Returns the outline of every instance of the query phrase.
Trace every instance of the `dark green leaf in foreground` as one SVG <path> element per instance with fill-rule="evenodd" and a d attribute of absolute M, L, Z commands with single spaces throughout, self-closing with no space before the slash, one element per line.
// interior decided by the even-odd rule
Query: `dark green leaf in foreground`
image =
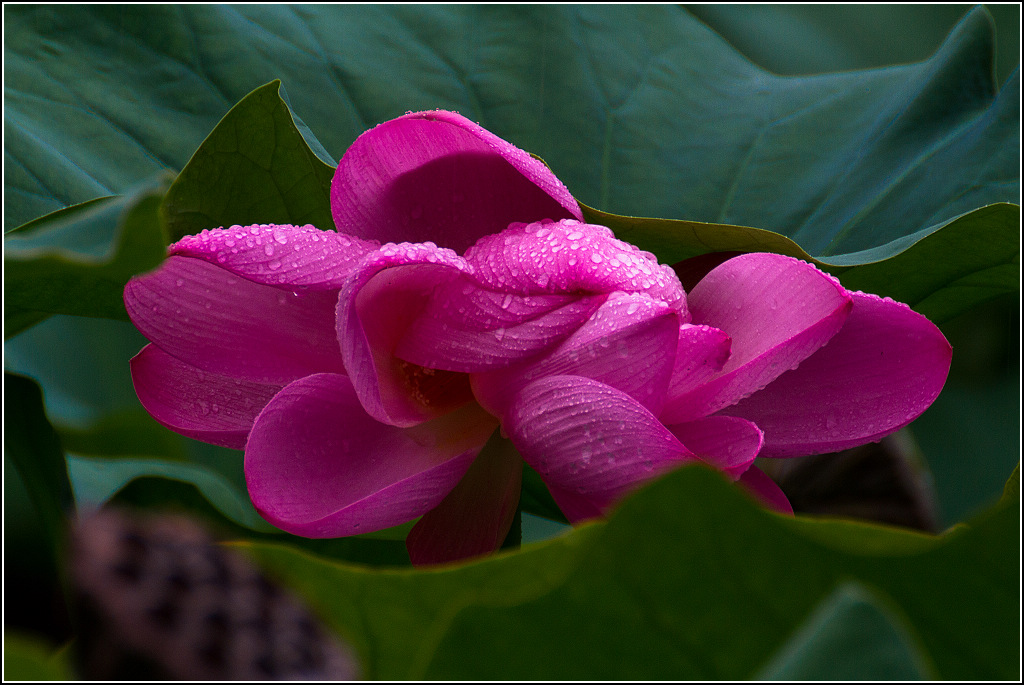
<path fill-rule="evenodd" d="M 54 549 L 59 549 L 63 542 L 66 517 L 74 507 L 63 451 L 58 437 L 47 419 L 39 386 L 30 379 L 13 374 L 4 373 L 4 457 L 11 460 L 26 489 Z"/>
<path fill-rule="evenodd" d="M 54 653 L 52 649 L 40 641 L 23 635 L 4 632 L 3 656 L 4 668 L 3 677 L 5 681 L 66 681 L 75 679 L 64 653 Z"/>
<path fill-rule="evenodd" d="M 756 676 L 756 680 L 852 681 L 875 680 L 927 680 L 927 672 L 913 640 L 873 593 L 858 583 L 845 583 L 821 603 L 785 645 Z"/>
<path fill-rule="evenodd" d="M 919 641 L 922 658 L 934 664 L 938 677 L 957 679 L 1015 678 L 1019 637 L 1017 565 L 1019 554 L 1018 501 L 1011 492 L 997 507 L 972 523 L 937 537 L 850 521 L 785 518 L 762 511 L 717 474 L 702 468 L 686 468 L 670 474 L 626 501 L 608 522 L 586 525 L 556 539 L 465 566 L 429 571 L 376 571 L 327 563 L 276 547 L 249 546 L 258 558 L 322 608 L 327 619 L 361 651 L 371 677 L 461 679 L 746 679 L 760 672 L 840 583 L 852 580 L 885 595 Z"/>
<path fill-rule="evenodd" d="M 131 276 L 155 267 L 164 257 L 166 241 L 157 210 L 166 188 L 167 179 L 121 197 L 102 198 L 54 212 L 22 226 L 4 235 L 4 308 L 5 336 L 10 337 L 52 314 L 67 314 L 128 320 L 123 303 L 123 288 Z"/>
<path fill-rule="evenodd" d="M 324 230 L 333 229 L 329 197 L 333 168 L 325 163 L 312 151 L 293 120 L 291 112 L 279 93 L 281 81 L 274 81 L 253 91 L 234 106 L 201 145 L 168 191 L 162 208 L 172 239 L 222 226 L 276 223 L 302 225 L 310 223 Z"/>

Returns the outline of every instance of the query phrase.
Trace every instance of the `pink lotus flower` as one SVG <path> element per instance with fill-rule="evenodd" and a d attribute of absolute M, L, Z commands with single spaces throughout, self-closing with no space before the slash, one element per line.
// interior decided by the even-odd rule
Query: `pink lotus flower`
<path fill-rule="evenodd" d="M 901 303 L 844 289 L 836 280 L 799 260 L 772 254 L 743 254 L 716 267 L 686 295 L 674 271 L 600 226 L 586 224 L 573 197 L 542 163 L 457 114 L 439 111 L 405 115 L 362 134 L 339 163 L 330 195 L 338 233 L 305 226 L 264 225 L 208 230 L 173 244 L 162 267 L 127 284 L 124 301 L 134 324 L 152 341 L 131 362 L 139 400 L 158 421 L 185 436 L 245 450 L 245 472 L 251 499 L 264 518 L 288 532 L 310 537 L 338 537 L 381 530 L 421 517 L 406 542 L 414 563 L 445 561 L 490 552 L 502 543 L 517 509 L 523 459 L 539 473 L 571 522 L 603 515 L 628 491 L 681 464 L 702 461 L 732 476 L 772 507 L 789 508 L 780 490 L 752 464 L 756 455 L 786 457 L 833 451 L 880 439 L 915 419 L 938 395 L 949 369 L 950 346 L 934 325 Z"/>

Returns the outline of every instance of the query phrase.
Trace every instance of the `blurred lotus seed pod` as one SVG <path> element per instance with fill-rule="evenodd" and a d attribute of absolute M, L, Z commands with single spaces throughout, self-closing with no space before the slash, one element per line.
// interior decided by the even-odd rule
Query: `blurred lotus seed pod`
<path fill-rule="evenodd" d="M 71 537 L 71 574 L 78 601 L 80 623 L 76 650 L 79 675 L 85 679 L 276 680 L 351 680 L 360 677 L 354 652 L 330 633 L 293 594 L 268 579 L 248 558 L 216 544 L 211 536 L 195 522 L 176 515 L 137 517 L 107 508 L 77 523 Z"/>

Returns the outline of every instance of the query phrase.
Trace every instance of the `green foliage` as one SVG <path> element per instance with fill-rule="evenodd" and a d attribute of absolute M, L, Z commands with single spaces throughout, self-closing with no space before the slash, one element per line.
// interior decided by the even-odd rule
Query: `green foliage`
<path fill-rule="evenodd" d="M 65 655 L 53 653 L 51 649 L 38 640 L 25 636 L 4 631 L 4 681 L 61 681 L 72 680 L 73 676 Z"/>
<path fill-rule="evenodd" d="M 253 91 L 232 108 L 203 143 L 169 189 L 162 207 L 172 240 L 210 228 L 260 223 L 305 225 L 309 222 L 324 230 L 333 229 L 329 197 L 333 168 L 321 161 L 309 147 L 293 121 L 290 110 L 279 94 L 280 81 L 275 81 Z"/>
<path fill-rule="evenodd" d="M 518 146 L 541 155 L 584 206 L 585 215 L 670 263 L 707 252 L 769 250 L 808 259 L 858 289 L 902 300 L 934 320 L 979 330 L 969 318 L 985 301 L 1004 301 L 1019 290 L 1019 163 L 1019 70 L 997 91 L 993 78 L 992 21 L 981 7 L 970 12 L 932 56 L 919 64 L 788 79 L 755 66 L 685 10 L 672 6 L 34 6 L 5 8 L 5 228 L 5 331 L 5 367 L 37 378 L 47 397 L 30 380 L 5 374 L 5 465 L 24 483 L 48 539 L 57 540 L 73 490 L 82 507 L 113 501 L 189 510 L 208 518 L 312 600 L 318 611 L 361 652 L 371 677 L 467 679 L 1015 678 L 1019 643 L 1019 475 L 992 510 L 938 538 L 845 521 L 780 518 L 758 509 L 714 475 L 690 468 L 667 477 L 626 502 L 608 522 L 588 525 L 475 564 L 424 571 L 378 567 L 407 565 L 402 528 L 367 537 L 313 542 L 271 531 L 247 501 L 239 452 L 199 444 L 169 432 L 149 418 L 134 396 L 126 362 L 145 342 L 125 321 L 121 293 L 127 278 L 158 265 L 168 241 L 206 228 L 245 223 L 310 223 L 330 230 L 329 186 L 333 161 L 360 132 L 410 109 L 455 108 Z M 1005 369 L 987 386 L 962 384 L 966 345 L 954 341 L 954 376 L 947 391 L 914 428 L 935 471 L 947 521 L 958 522 L 997 494 L 1019 449 L 1019 386 Z M 525 469 L 522 510 L 558 521 L 561 516 L 538 475 Z M 15 645 L 10 653 L 32 673 L 53 675 L 39 649 Z"/>
<path fill-rule="evenodd" d="M 10 459 L 26 489 L 47 534 L 56 558 L 63 543 L 66 519 L 74 507 L 64 456 L 59 439 L 46 417 L 42 394 L 38 385 L 30 379 L 5 372 L 4 377 L 4 456 Z"/>
<path fill-rule="evenodd" d="M 430 571 L 377 571 L 318 560 L 281 547 L 245 545 L 265 564 L 322 609 L 326 618 L 359 649 L 370 677 L 386 679 L 744 679 L 772 673 L 811 673 L 823 647 L 846 635 L 834 658 L 846 668 L 858 657 L 874 656 L 850 677 L 900 678 L 930 667 L 939 678 L 1013 678 L 1017 668 L 1019 585 L 1015 582 L 1019 552 L 1018 500 L 1012 494 L 983 518 L 937 537 L 850 521 L 782 517 L 761 510 L 717 474 L 698 466 L 674 472 L 624 502 L 606 523 L 589 524 L 553 540 L 476 563 Z M 836 587 L 850 581 L 871 589 L 869 595 L 835 596 Z M 890 631 L 897 641 L 881 645 L 879 631 Z M 831 617 L 810 616 L 823 602 Z"/>
<path fill-rule="evenodd" d="M 923 660 L 912 638 L 874 593 L 857 583 L 847 582 L 826 598 L 786 644 L 757 675 L 757 680 L 849 680 L 926 680 L 927 674 Z"/>
<path fill-rule="evenodd" d="M 588 204 L 613 213 L 754 226 L 789 235 L 814 255 L 841 254 L 874 247 L 992 202 L 1016 200 L 1020 77 L 1013 77 L 997 96 L 992 71 L 992 25 L 983 8 L 971 12 L 932 58 L 919 64 L 806 78 L 779 78 L 751 64 L 687 12 L 676 6 L 345 6 L 31 6 L 7 11 L 7 227 L 64 205 L 118 192 L 161 169 L 180 169 L 225 112 L 251 90 L 278 78 L 287 85 L 293 108 L 335 157 L 364 129 L 409 110 L 443 108 L 458 110 L 519 146 L 543 156 L 575 195 Z M 115 64 L 119 79 L 108 78 L 107 66 Z M 72 60 L 49 45 L 75 51 Z"/>
<path fill-rule="evenodd" d="M 100 198 L 57 211 L 23 225 L 4 235 L 4 336 L 9 338 L 54 313 L 128 320 L 121 297 L 130 276 L 154 268 L 163 259 L 166 240 L 156 212 L 168 182 L 164 179 L 157 184 L 118 197 Z"/>
<path fill-rule="evenodd" d="M 910 305 L 917 311 L 940 323 L 984 301 L 1018 290 L 1020 281 L 1020 206 L 1008 203 L 998 203 L 976 209 L 941 224 L 899 237 L 884 245 L 850 254 L 814 258 L 787 236 L 757 228 L 665 219 L 618 216 L 583 206 L 587 221 L 612 227 L 621 238 L 655 253 L 664 262 L 671 263 L 710 252 L 729 251 L 750 252 L 759 251 L 780 253 L 806 260 L 837 276 L 847 288 L 887 296 Z"/>

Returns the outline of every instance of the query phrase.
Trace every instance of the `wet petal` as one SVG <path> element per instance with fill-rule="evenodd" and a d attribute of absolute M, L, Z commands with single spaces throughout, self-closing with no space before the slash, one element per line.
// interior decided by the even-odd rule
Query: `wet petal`
<path fill-rule="evenodd" d="M 418 316 L 413 317 L 395 351 L 396 356 L 421 366 L 464 372 L 477 372 L 502 368 L 550 349 L 586 321 L 605 300 L 605 295 L 578 296 L 560 295 L 524 296 L 481 288 L 474 284 L 471 277 L 465 275 L 437 287 Z"/>
<path fill-rule="evenodd" d="M 511 221 L 533 221 L 545 218 L 582 218 L 578 205 L 566 188 L 543 163 L 455 112 L 437 111 L 409 113 L 362 133 L 340 160 L 331 187 L 331 205 L 338 231 L 370 239 L 415 242 L 432 241 L 461 252 L 482 236 L 502 231 Z"/>
<path fill-rule="evenodd" d="M 522 476 L 522 459 L 509 441 L 495 432 L 474 461 L 468 472 L 439 505 L 423 516 L 408 535 L 406 543 L 413 564 L 420 565 L 445 563 L 491 553 L 501 546 L 509 532 L 515 516 L 520 496 Z"/>
<path fill-rule="evenodd" d="M 124 302 L 132 322 L 150 341 L 169 354 L 202 370 L 258 383 L 283 385 L 292 380 L 317 372 L 345 372 L 333 321 L 338 294 L 332 291 L 292 292 L 256 283 L 203 260 L 175 255 L 166 259 L 156 271 L 132 279 L 125 288 Z"/>
<path fill-rule="evenodd" d="M 546 481 L 557 503 L 562 493 L 570 493 L 563 513 L 575 522 L 591 511 L 605 512 L 621 497 L 659 475 L 680 465 L 698 460 L 656 417 L 633 398 L 603 383 L 578 376 L 549 376 L 525 386 L 514 400 L 503 425 L 525 460 Z"/>
<path fill-rule="evenodd" d="M 704 462 L 736 478 L 749 469 L 761 449 L 764 439 L 762 431 L 752 422 L 735 417 L 725 416 L 712 416 L 685 423 L 668 426 L 669 430 L 679 439 L 682 444 Z"/>
<path fill-rule="evenodd" d="M 487 435 L 494 430 L 494 421 L 469 411 L 440 426 L 421 425 L 413 432 L 376 422 L 362 410 L 348 377 L 335 374 L 318 374 L 293 382 L 275 396 L 257 418 L 246 447 L 245 462 L 246 481 L 254 505 L 264 518 L 285 531 L 308 537 L 338 537 L 374 531 L 404 523 L 436 507 L 464 475 Z"/>
<path fill-rule="evenodd" d="M 709 415 L 759 390 L 789 369 L 793 368 L 820 348 L 841 328 L 852 306 L 852 299 L 834 278 L 799 260 L 775 254 L 756 253 L 738 256 L 715 268 L 688 294 L 692 323 L 712 326 L 725 332 L 732 340 L 731 353 L 722 370 L 701 385 L 680 395 L 671 394 L 662 417 L 668 423 L 676 423 Z"/>
<path fill-rule="evenodd" d="M 338 290 L 363 257 L 379 247 L 377 241 L 367 241 L 330 231 L 321 231 L 310 225 L 298 227 L 290 225 L 251 225 L 205 230 L 196 235 L 186 236 L 169 248 L 169 254 L 192 257 L 218 265 L 230 272 L 261 284 L 278 286 L 291 290 Z"/>
<path fill-rule="evenodd" d="M 667 391 L 669 397 L 680 397 L 701 385 L 722 370 L 730 355 L 731 340 L 725 332 L 710 326 L 683 324 L 679 328 L 676 356 Z"/>
<path fill-rule="evenodd" d="M 181 361 L 150 344 L 131 360 L 130 366 L 134 387 L 142 405 L 158 422 L 177 433 L 209 443 L 242 450 L 257 414 L 282 387 L 241 380 L 203 371 Z"/>
<path fill-rule="evenodd" d="M 878 440 L 911 422 L 933 402 L 943 387 L 951 362 L 951 347 L 935 325 L 903 304 L 873 295 L 854 292 L 853 309 L 841 331 L 824 347 L 794 370 L 784 374 L 764 389 L 723 412 L 753 420 L 766 433 L 762 456 L 798 456 L 832 452 Z"/>
<path fill-rule="evenodd" d="M 595 294 L 616 292 L 640 292 L 665 302 L 678 311 L 684 323 L 689 321 L 686 311 L 686 299 L 676 274 L 670 267 L 659 264 L 655 256 L 616 238 L 609 228 L 565 219 L 558 222 L 542 221 L 529 224 L 515 223 L 499 233 L 481 238 L 465 255 L 474 277 L 481 287 L 519 295 L 554 294 Z"/>
<path fill-rule="evenodd" d="M 453 252 L 428 243 L 419 245 L 386 245 L 365 258 L 341 291 L 337 307 L 337 335 L 341 345 L 345 365 L 365 410 L 377 420 L 394 425 L 409 426 L 442 414 L 472 398 L 467 377 L 444 373 L 440 376 L 431 368 L 395 357 L 395 348 L 405 335 L 408 328 L 421 315 L 434 290 L 459 277 L 466 264 Z"/>
<path fill-rule="evenodd" d="M 678 313 L 663 302 L 638 293 L 614 293 L 594 314 L 564 341 L 551 351 L 534 360 L 497 371 L 472 375 L 474 396 L 493 415 L 502 416 L 515 395 L 523 386 L 542 377 L 554 375 L 576 375 L 598 380 L 631 396 L 654 413 L 660 411 L 675 355 L 678 326 Z"/>

